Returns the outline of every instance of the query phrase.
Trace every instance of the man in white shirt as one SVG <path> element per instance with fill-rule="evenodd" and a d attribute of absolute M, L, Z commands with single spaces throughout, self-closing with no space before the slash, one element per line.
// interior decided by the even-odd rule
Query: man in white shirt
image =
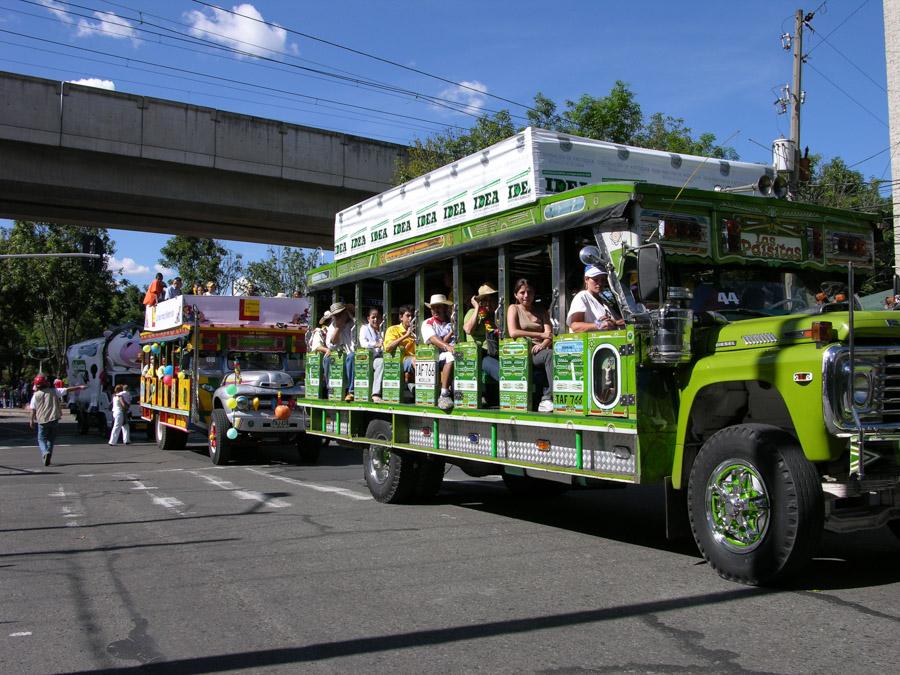
<path fill-rule="evenodd" d="M 384 402 L 381 395 L 384 367 L 383 348 L 384 344 L 381 334 L 381 311 L 376 307 L 370 307 L 367 314 L 367 322 L 359 330 L 359 346 L 370 350 L 373 368 L 372 394 L 371 401 L 378 403 Z"/>
<path fill-rule="evenodd" d="M 567 324 L 572 332 L 581 332 L 611 330 L 626 325 L 614 303 L 607 300 L 603 293 L 607 286 L 607 272 L 594 265 L 586 265 L 584 275 L 585 288 L 573 298 L 567 316 Z"/>

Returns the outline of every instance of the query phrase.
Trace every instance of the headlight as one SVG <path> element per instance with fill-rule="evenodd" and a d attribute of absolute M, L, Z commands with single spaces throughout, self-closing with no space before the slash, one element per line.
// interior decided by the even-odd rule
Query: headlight
<path fill-rule="evenodd" d="M 872 396 L 872 386 L 871 371 L 863 372 L 858 371 L 854 374 L 851 394 L 854 405 L 858 408 L 867 408 Z"/>
<path fill-rule="evenodd" d="M 236 406 L 238 410 L 245 411 L 249 409 L 250 403 L 249 399 L 245 396 L 237 396 L 236 399 Z"/>

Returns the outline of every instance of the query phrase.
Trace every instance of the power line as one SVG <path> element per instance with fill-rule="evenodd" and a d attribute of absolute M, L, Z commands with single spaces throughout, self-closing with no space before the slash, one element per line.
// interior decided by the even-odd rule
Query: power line
<path fill-rule="evenodd" d="M 285 94 L 317 102 L 323 102 L 369 112 L 373 112 L 416 121 L 435 124 L 446 127 L 453 127 L 465 131 L 464 128 L 453 125 L 447 125 L 420 117 L 402 114 L 361 105 L 352 104 L 323 97 L 313 96 L 278 88 L 192 70 L 119 55 L 89 48 L 71 45 L 65 43 L 15 31 L 0 29 L 0 33 L 7 34 L 40 42 L 123 60 L 129 63 L 138 63 L 181 73 L 199 76 L 222 82 L 241 85 L 281 94 Z"/>
<path fill-rule="evenodd" d="M 851 18 L 863 8 L 870 0 L 862 0 L 864 1 L 834 28 L 822 38 L 823 42 L 839 29 Z M 807 57 L 822 43 L 819 43 L 811 48 L 805 55 Z"/>
<path fill-rule="evenodd" d="M 134 26 L 118 15 L 111 14 L 111 16 L 122 19 L 125 23 L 116 22 L 110 18 L 103 19 L 106 24 L 120 27 L 158 37 L 204 47 L 231 54 L 260 60 L 267 63 L 247 62 L 251 66 L 270 69 L 279 72 L 292 72 L 283 68 L 273 68 L 270 63 L 305 72 L 304 76 L 324 80 L 333 79 L 344 85 L 365 87 L 390 95 L 395 95 L 425 101 L 450 110 L 477 118 L 481 113 L 473 112 L 474 106 L 449 99 L 431 95 L 352 75 L 346 75 L 283 61 L 262 55 L 256 52 L 239 49 L 194 36 L 185 34 L 140 18 L 141 26 Z M 204 31 L 205 34 L 218 36 L 231 41 L 290 57 L 287 53 L 274 50 L 252 43 L 234 39 L 211 31 Z M 56 0 L 61 4 L 101 14 L 110 15 L 106 12 L 90 7 L 60 0 Z M 57 23 L 66 23 L 63 20 L 30 13 L 10 8 L 4 8 L 18 13 Z M 62 13 L 87 19 L 93 16 L 66 9 L 58 9 Z M 93 31 L 121 37 L 121 32 L 92 26 Z M 175 48 L 202 54 L 209 53 L 177 45 L 168 45 Z M 26 4 L 46 7 L 32 0 L 19 0 Z M 142 25 L 151 26 L 167 32 L 163 33 L 150 30 Z M 500 111 L 486 109 L 476 109 L 495 114 Z M 145 38 L 131 36 L 137 41 L 148 42 Z M 172 22 L 185 26 L 189 25 L 176 22 Z"/>
<path fill-rule="evenodd" d="M 531 106 L 520 103 L 516 101 L 486 92 L 457 81 L 452 80 L 360 50 L 277 24 L 221 7 L 203 0 L 191 0 L 196 3 L 223 12 L 272 27 L 276 27 L 290 33 L 359 55 L 437 80 L 524 108 L 528 110 L 532 110 Z"/>
<path fill-rule="evenodd" d="M 824 38 L 820 36 L 810 24 L 809 28 L 811 32 L 817 36 L 821 40 L 820 44 L 824 42 L 839 55 L 846 60 L 849 64 L 882 91 L 886 93 L 886 88 L 869 75 L 868 73 L 855 63 L 836 47 Z"/>
<path fill-rule="evenodd" d="M 816 72 L 834 87 L 867 113 L 884 126 L 888 127 L 889 125 L 842 88 L 818 69 L 810 63 L 806 63 L 806 65 Z"/>

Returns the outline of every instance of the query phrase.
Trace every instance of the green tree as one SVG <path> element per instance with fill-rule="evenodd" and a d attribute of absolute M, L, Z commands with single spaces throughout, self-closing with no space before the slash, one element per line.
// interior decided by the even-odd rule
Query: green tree
<path fill-rule="evenodd" d="M 394 179 L 397 184 L 408 181 L 507 138 L 517 132 L 508 111 L 502 110 L 493 115 L 482 115 L 476 121 L 474 126 L 467 132 L 452 130 L 442 133 L 438 133 L 424 140 L 416 138 L 405 159 L 399 159 L 396 167 Z"/>
<path fill-rule="evenodd" d="M 17 339 L 21 341 L 15 348 L 21 355 L 36 347 L 47 347 L 52 355 L 47 368 L 52 372 L 63 372 L 65 363 L 65 353 L 68 346 L 85 338 L 99 335 L 110 324 L 112 301 L 118 290 L 111 274 L 102 263 L 72 258 L 50 258 L 46 259 L 16 259 L 4 261 L 3 273 L 0 277 L 0 298 L 4 298 L 0 323 L 4 324 L 6 339 Z M 96 242 L 100 253 L 111 255 L 115 250 L 107 232 L 103 229 L 17 221 L 3 236 L 3 249 L 9 253 L 41 253 L 80 252 L 88 239 Z"/>
<path fill-rule="evenodd" d="M 280 292 L 290 295 L 297 289 L 306 294 L 306 275 L 308 271 L 318 264 L 319 251 L 289 247 L 267 247 L 267 258 L 260 261 L 254 261 L 246 264 L 245 278 L 254 285 L 260 294 L 273 296 Z"/>
<path fill-rule="evenodd" d="M 892 223 L 892 203 L 890 198 L 881 195 L 879 189 L 880 181 L 866 178 L 862 173 L 849 168 L 843 159 L 837 157 L 823 163 L 820 155 L 812 155 L 811 160 L 811 181 L 800 185 L 796 200 L 838 208 L 880 214 L 886 224 Z M 882 290 L 892 285 L 894 272 L 893 230 L 889 226 L 882 229 L 883 241 L 876 242 L 874 273 L 860 285 L 861 293 L 866 294 Z"/>
<path fill-rule="evenodd" d="M 608 94 L 601 97 L 584 94 L 576 100 L 567 100 L 561 113 L 555 102 L 540 92 L 535 95 L 533 107 L 527 113 L 528 123 L 532 126 L 568 134 L 665 151 L 701 155 L 734 160 L 739 157 L 732 147 L 717 145 L 715 134 L 703 133 L 695 138 L 692 131 L 681 118 L 655 113 L 645 120 L 635 95 L 624 81 L 616 81 Z M 452 131 L 435 134 L 425 139 L 415 139 L 407 157 L 398 160 L 394 181 L 401 183 L 422 175 L 511 136 L 520 130 L 513 124 L 508 112 L 504 110 L 492 115 L 482 115 L 468 132 Z"/>
<path fill-rule="evenodd" d="M 123 279 L 118 282 L 115 294 L 113 296 L 110 311 L 111 325 L 118 325 L 128 323 L 137 323 L 143 326 L 144 318 L 144 307 L 142 302 L 145 292 L 133 284 Z"/>
<path fill-rule="evenodd" d="M 230 252 L 215 239 L 175 235 L 169 239 L 160 250 L 159 263 L 165 267 L 175 269 L 187 287 L 195 281 L 203 283 L 210 281 L 215 281 L 221 289 L 226 287 L 222 284 L 222 260 Z"/>

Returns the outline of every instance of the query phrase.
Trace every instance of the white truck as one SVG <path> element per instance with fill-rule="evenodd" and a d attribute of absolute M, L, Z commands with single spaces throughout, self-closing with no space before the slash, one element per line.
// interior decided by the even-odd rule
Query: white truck
<path fill-rule="evenodd" d="M 132 401 L 129 413 L 129 421 L 133 429 L 140 427 L 150 430 L 146 421 L 142 420 L 139 402 L 140 386 L 140 326 L 136 324 L 127 324 L 105 331 L 103 336 L 71 345 L 67 350 L 67 374 L 69 386 L 85 385 L 85 389 L 69 392 L 69 408 L 76 417 L 79 433 L 87 434 L 93 426 L 105 434 L 111 429 L 113 422 L 111 406 L 111 395 L 116 385 L 123 384 L 127 387 Z"/>

